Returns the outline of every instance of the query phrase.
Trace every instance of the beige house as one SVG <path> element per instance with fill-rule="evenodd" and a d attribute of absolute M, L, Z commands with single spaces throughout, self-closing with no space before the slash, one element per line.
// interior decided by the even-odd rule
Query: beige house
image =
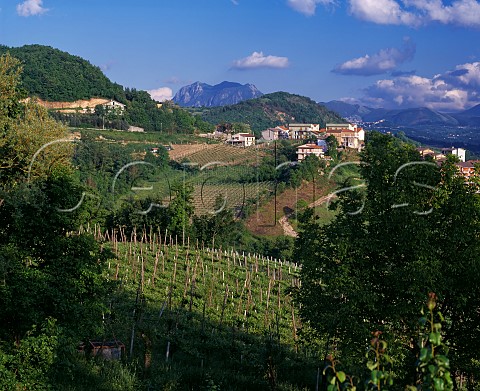
<path fill-rule="evenodd" d="M 365 133 L 364 129 L 355 124 L 344 123 L 346 124 L 326 124 L 326 128 L 322 131 L 325 137 L 332 135 L 336 138 L 339 145 L 343 147 L 348 148 L 360 150 L 363 148 L 365 139 Z"/>
<path fill-rule="evenodd" d="M 324 158 L 324 147 L 316 145 L 317 144 L 305 144 L 298 147 L 297 148 L 297 159 L 299 162 L 303 160 L 309 155 L 314 155 L 320 158 Z"/>

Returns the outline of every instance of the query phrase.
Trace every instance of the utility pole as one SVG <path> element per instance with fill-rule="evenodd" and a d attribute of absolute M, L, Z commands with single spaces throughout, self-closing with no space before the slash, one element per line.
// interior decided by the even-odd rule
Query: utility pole
<path fill-rule="evenodd" d="M 274 226 L 278 225 L 277 224 L 277 193 L 278 175 L 276 171 L 275 174 L 275 179 L 274 198 Z M 274 159 L 275 171 L 277 168 L 277 140 L 274 140 Z"/>

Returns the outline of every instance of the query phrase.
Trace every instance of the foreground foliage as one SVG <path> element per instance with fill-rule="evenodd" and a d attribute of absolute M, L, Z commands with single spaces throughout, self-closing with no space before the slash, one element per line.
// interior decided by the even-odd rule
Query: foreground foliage
<path fill-rule="evenodd" d="M 372 329 L 381 331 L 395 361 L 395 374 L 405 385 L 414 381 L 416 374 L 410 364 L 418 352 L 418 347 L 411 343 L 417 331 L 416 312 L 427 292 L 434 291 L 438 294 L 438 304 L 447 321 L 443 327 L 446 345 L 450 347 L 451 372 L 479 377 L 478 359 L 480 314 L 480 287 L 477 282 L 480 274 L 480 207 L 476 184 L 468 184 L 456 174 L 456 168 L 450 159 L 440 167 L 433 163 L 422 162 L 416 150 L 389 136 L 372 133 L 362 156 L 361 171 L 366 187 L 349 188 L 347 183 L 336 205 L 340 212 L 332 223 L 323 227 L 313 220 L 305 221 L 297 246 L 298 259 L 302 262 L 302 288 L 299 295 L 303 317 L 328 340 L 329 349 L 337 351 L 342 362 L 354 375 L 361 375 L 365 341 Z"/>

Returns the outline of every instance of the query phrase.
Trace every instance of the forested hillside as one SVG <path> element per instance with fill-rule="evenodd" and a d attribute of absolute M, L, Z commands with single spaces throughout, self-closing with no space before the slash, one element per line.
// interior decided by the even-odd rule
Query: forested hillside
<path fill-rule="evenodd" d="M 259 98 L 247 100 L 234 105 L 212 108 L 203 110 L 202 114 L 202 118 L 209 123 L 215 124 L 226 122 L 232 123 L 237 122 L 249 124 L 254 131 L 260 131 L 270 127 L 291 123 L 318 123 L 322 126 L 329 122 L 343 122 L 342 118 L 335 113 L 318 104 L 309 98 L 283 92 L 274 92 L 276 93 L 266 94 Z"/>
<path fill-rule="evenodd" d="M 94 97 L 101 97 L 114 99 L 125 103 L 125 95 L 122 86 L 111 82 L 103 73 L 100 68 L 81 58 L 48 46 L 36 45 L 26 45 L 21 47 L 14 47 L 0 46 L 0 55 L 8 52 L 21 61 L 23 66 L 22 85 L 30 96 L 37 96 L 42 99 L 50 101 L 72 101 Z"/>
<path fill-rule="evenodd" d="M 101 69 L 82 58 L 48 46 L 36 45 L 27 45 L 20 47 L 14 47 L 0 46 L 0 55 L 8 52 L 14 57 L 20 60 L 22 65 L 21 82 L 21 87 L 28 96 L 40 98 L 49 101 L 72 101 L 97 97 L 113 99 L 126 104 L 126 113 L 122 117 L 112 113 L 94 113 L 90 115 L 53 113 L 55 118 L 71 126 L 80 127 L 111 127 L 125 130 L 130 125 L 142 127 L 147 131 L 160 131 L 170 133 L 193 133 L 197 130 L 203 132 L 211 130 L 212 126 L 202 121 L 200 117 L 193 115 L 173 104 L 163 106 L 159 109 L 156 103 L 147 92 L 133 88 L 125 88 L 118 84 L 112 82 L 102 73 Z"/>

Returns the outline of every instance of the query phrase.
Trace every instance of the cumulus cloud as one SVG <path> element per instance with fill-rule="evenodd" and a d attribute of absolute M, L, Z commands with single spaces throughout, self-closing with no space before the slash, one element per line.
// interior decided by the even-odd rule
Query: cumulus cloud
<path fill-rule="evenodd" d="M 290 7 L 299 12 L 305 15 L 310 16 L 314 15 L 316 10 L 317 4 L 326 5 L 335 4 L 335 0 L 288 0 L 287 3 Z"/>
<path fill-rule="evenodd" d="M 394 0 L 349 0 L 350 5 L 349 7 L 350 13 L 360 19 L 380 24 L 409 25 L 419 25 L 421 22 L 421 17 L 413 12 L 410 12 L 402 8 L 398 2 Z"/>
<path fill-rule="evenodd" d="M 43 7 L 43 0 L 26 0 L 22 3 L 18 4 L 16 8 L 18 15 L 25 17 L 39 15 L 44 13 L 49 10 Z"/>
<path fill-rule="evenodd" d="M 272 56 L 272 55 L 265 56 L 262 52 L 253 52 L 250 56 L 234 61 L 232 66 L 233 68 L 243 70 L 247 69 L 264 68 L 287 68 L 289 65 L 289 61 L 287 57 Z"/>
<path fill-rule="evenodd" d="M 368 76 L 381 74 L 389 72 L 397 68 L 400 64 L 413 59 L 416 49 L 416 45 L 408 38 L 404 40 L 404 43 L 402 49 L 394 48 L 381 49 L 378 53 L 372 55 L 366 54 L 365 56 L 353 59 L 336 66 L 332 71 L 344 75 L 355 75 Z"/>
<path fill-rule="evenodd" d="M 480 4 L 479 0 L 348 0 L 350 14 L 359 19 L 379 24 L 390 25 L 405 25 L 415 27 L 432 22 L 437 22 L 445 24 L 452 24 L 469 27 L 480 27 Z M 316 11 L 317 5 L 331 5 L 336 3 L 336 0 L 287 0 L 288 5 L 295 10 L 308 16 L 314 15 Z"/>
<path fill-rule="evenodd" d="M 480 103 L 480 62 L 474 62 L 459 65 L 453 70 L 429 78 L 415 75 L 403 76 L 391 79 L 380 80 L 365 90 L 365 97 L 362 99 L 364 103 L 380 107 L 390 108 L 427 107 L 435 110 L 446 111 L 462 110 Z"/>
<path fill-rule="evenodd" d="M 150 90 L 147 91 L 153 99 L 157 101 L 162 102 L 166 100 L 171 100 L 173 97 L 173 92 L 171 88 L 167 87 L 161 87 L 156 89 Z"/>
<path fill-rule="evenodd" d="M 435 21 L 446 24 L 454 24 L 472 27 L 480 27 L 480 3 L 476 0 L 458 0 L 452 1 L 450 5 L 444 5 L 442 0 L 404 0 L 404 4 L 415 8 L 429 21 Z"/>

